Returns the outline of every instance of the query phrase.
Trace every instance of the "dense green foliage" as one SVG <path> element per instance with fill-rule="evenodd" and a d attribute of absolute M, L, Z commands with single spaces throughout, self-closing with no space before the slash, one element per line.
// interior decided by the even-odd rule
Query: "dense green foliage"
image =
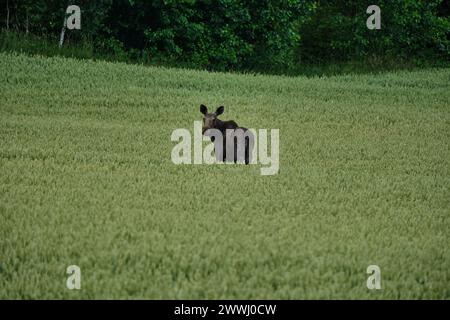
<path fill-rule="evenodd" d="M 414 0 L 381 0 L 374 2 L 381 8 L 381 29 L 374 31 L 367 28 L 365 22 L 368 16 L 365 9 L 375 1 L 347 0 L 345 1 L 323 1 L 316 11 L 311 20 L 302 25 L 301 29 L 302 41 L 299 55 L 305 60 L 335 60 L 348 59 L 372 56 L 372 57 L 395 56 L 402 58 L 435 59 L 441 57 L 450 57 L 450 24 L 448 8 L 439 0 L 418 1 Z"/>
<path fill-rule="evenodd" d="M 81 0 L 76 3 L 82 8 L 82 30 L 67 32 L 67 44 L 88 45 L 92 56 L 111 56 L 117 60 L 181 65 L 212 70 L 259 70 L 288 72 L 305 64 L 355 60 L 364 61 L 368 59 L 384 61 L 386 57 L 393 57 L 397 60 L 448 60 L 450 52 L 449 39 L 450 24 L 448 8 L 442 0 L 421 1 L 417 0 L 381 0 L 377 2 L 382 11 L 382 30 L 367 30 L 366 24 L 367 14 L 366 9 L 372 2 L 364 0 L 329 1 L 307 0 L 185 0 L 181 1 L 167 0 L 107 0 L 95 1 Z M 56 40 L 62 27 L 66 3 L 62 1 L 28 1 L 8 0 L 9 13 L 8 30 L 27 32 Z M 0 14 L 1 21 L 6 21 L 7 10 L 1 9 Z"/>
<path fill-rule="evenodd" d="M 449 68 L 374 75 L 352 75 L 324 78 L 284 77 L 226 74 L 60 58 L 49 58 L 1 53 L 0 58 L 0 254 L 0 298 L 414 298 L 450 298 L 450 253 L 448 249 L 450 222 L 450 111 Z M 224 119 L 233 119 L 250 128 L 280 128 L 280 173 L 274 176 L 260 176 L 259 165 L 174 165 L 171 161 L 171 133 L 176 127 L 192 130 L 193 120 L 200 120 L 199 103 L 212 106 L 225 105 Z M 69 291 L 65 286 L 67 265 L 80 265 L 82 274 L 82 290 Z M 380 265 L 382 275 L 382 290 L 368 291 L 366 268 L 372 264 Z"/>

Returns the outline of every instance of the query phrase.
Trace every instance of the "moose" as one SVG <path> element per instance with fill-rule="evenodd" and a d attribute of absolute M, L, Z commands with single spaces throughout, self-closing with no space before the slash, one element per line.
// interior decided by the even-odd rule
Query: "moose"
<path fill-rule="evenodd" d="M 243 127 L 239 127 L 237 123 L 233 120 L 227 121 L 223 121 L 217 118 L 224 112 L 224 106 L 218 107 L 216 111 L 210 113 L 205 105 L 201 104 L 200 111 L 203 115 L 202 135 L 209 136 L 214 145 L 214 149 L 217 160 L 225 162 L 244 162 L 248 165 L 251 161 L 254 142 L 254 137 L 252 132 L 248 129 Z M 222 138 L 222 143 L 216 140 L 218 132 Z"/>

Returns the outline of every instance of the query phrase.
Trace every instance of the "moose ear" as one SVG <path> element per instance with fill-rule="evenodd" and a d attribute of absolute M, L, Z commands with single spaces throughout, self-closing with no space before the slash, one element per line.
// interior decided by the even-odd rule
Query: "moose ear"
<path fill-rule="evenodd" d="M 207 107 L 205 105 L 201 104 L 200 107 L 200 112 L 205 115 L 207 112 Z"/>
<path fill-rule="evenodd" d="M 219 106 L 221 107 L 218 107 L 216 111 L 216 115 L 219 115 L 223 113 L 224 111 L 224 106 Z"/>

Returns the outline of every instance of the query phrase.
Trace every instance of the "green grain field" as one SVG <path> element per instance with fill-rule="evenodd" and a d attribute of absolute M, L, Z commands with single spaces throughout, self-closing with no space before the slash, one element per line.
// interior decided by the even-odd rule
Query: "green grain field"
<path fill-rule="evenodd" d="M 450 298 L 450 68 L 374 75 L 348 75 L 332 77 L 298 78 L 217 73 L 0 53 L 0 299 L 55 299 L 113 298 L 128 299 L 317 299 Z M 248 128 L 280 129 L 280 172 L 272 176 L 260 176 L 260 165 L 174 165 L 171 160 L 171 132 L 179 127 L 193 130 L 193 122 L 201 119 L 200 103 L 213 107 L 225 105 L 224 120 L 231 119 Z M 66 289 L 66 269 L 70 264 L 81 267 L 81 290 Z M 368 265 L 378 265 L 381 270 L 381 290 L 369 290 L 366 285 Z"/>

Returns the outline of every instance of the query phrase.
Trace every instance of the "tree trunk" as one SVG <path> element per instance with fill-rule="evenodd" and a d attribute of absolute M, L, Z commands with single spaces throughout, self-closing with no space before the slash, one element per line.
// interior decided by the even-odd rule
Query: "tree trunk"
<path fill-rule="evenodd" d="M 62 29 L 61 31 L 59 45 L 60 49 L 63 46 L 65 34 L 67 21 L 67 17 L 65 16 Z"/>
<path fill-rule="evenodd" d="M 9 6 L 9 1 L 7 0 L 6 3 L 7 10 L 6 25 L 8 31 L 9 29 L 9 19 L 10 15 Z"/>
<path fill-rule="evenodd" d="M 18 18 L 17 13 L 19 9 L 18 8 L 18 4 L 16 4 L 14 9 L 15 25 L 16 31 L 19 32 L 20 30 L 20 23 Z"/>
<path fill-rule="evenodd" d="M 26 34 L 30 33 L 29 32 L 29 19 L 28 10 L 26 10 L 26 23 L 25 21 Z"/>
<path fill-rule="evenodd" d="M 64 17 L 63 26 L 61 30 L 59 45 L 60 49 L 63 46 L 64 42 L 65 35 L 67 23 L 67 8 L 69 4 L 69 0 L 67 0 L 64 9 Z"/>

